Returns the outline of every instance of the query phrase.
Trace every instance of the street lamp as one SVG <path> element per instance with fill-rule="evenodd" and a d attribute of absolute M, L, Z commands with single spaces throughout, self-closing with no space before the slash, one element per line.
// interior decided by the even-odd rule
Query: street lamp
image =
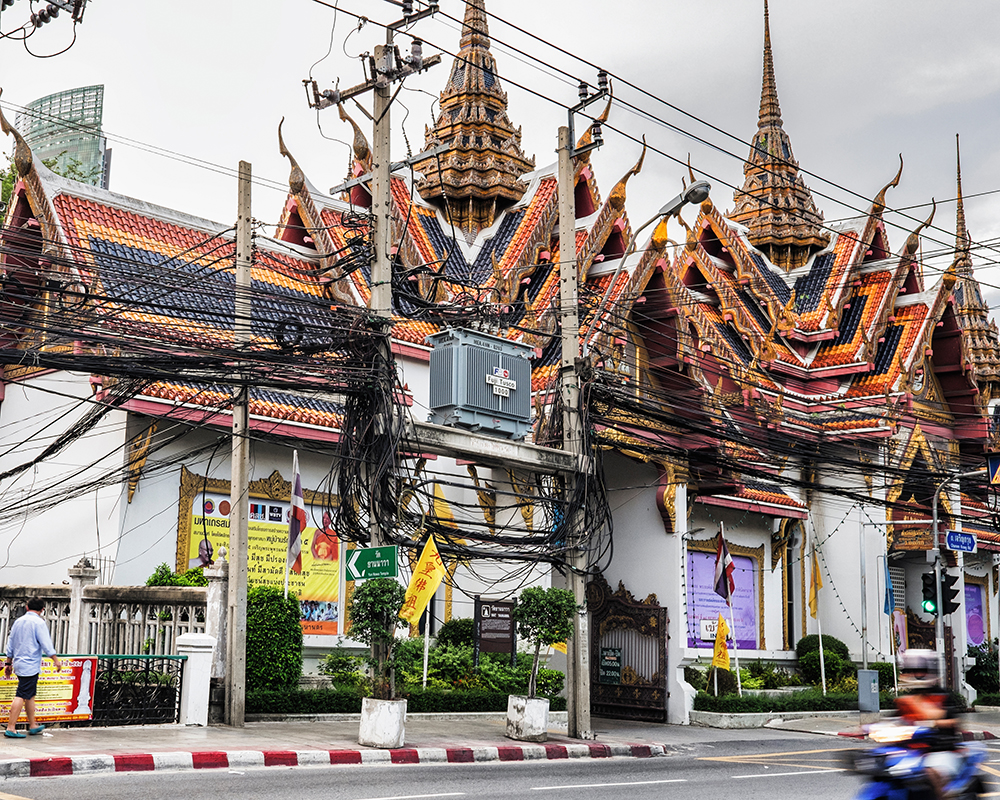
<path fill-rule="evenodd" d="M 676 216 L 685 204 L 699 204 L 708 199 L 711 186 L 709 182 L 701 180 L 694 182 L 682 192 L 663 206 L 648 220 L 634 232 L 619 262 L 603 297 L 592 319 L 584 340 L 584 350 L 592 337 L 597 323 L 609 300 L 618 277 L 628 257 L 632 254 L 640 233 L 650 225 L 664 216 Z"/>
<path fill-rule="evenodd" d="M 951 475 L 939 483 L 936 488 L 932 500 L 932 528 L 933 546 L 935 555 L 934 568 L 934 573 L 937 596 L 937 613 L 935 621 L 935 645 L 942 674 L 947 674 L 944 668 L 944 643 L 942 595 L 941 586 L 941 556 L 939 542 L 939 520 L 938 511 L 939 499 L 941 492 L 946 485 L 954 481 L 987 473 L 987 469 L 982 468 L 975 470 Z M 953 669 L 953 689 L 958 690 L 958 669 Z"/>

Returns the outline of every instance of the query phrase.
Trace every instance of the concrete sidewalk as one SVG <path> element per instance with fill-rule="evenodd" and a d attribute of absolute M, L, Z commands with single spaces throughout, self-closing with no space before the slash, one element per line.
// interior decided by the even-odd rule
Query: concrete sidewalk
<path fill-rule="evenodd" d="M 405 747 L 391 750 L 362 747 L 357 743 L 359 715 L 331 715 L 293 720 L 250 722 L 243 728 L 168 725 L 107 728 L 55 727 L 24 739 L 4 739 L 0 749 L 0 777 L 70 775 L 79 773 L 280 766 L 383 763 L 446 763 L 548 759 L 625 757 L 644 758 L 662 756 L 672 749 L 666 740 L 675 739 L 677 726 L 649 725 L 600 719 L 593 724 L 599 738 L 586 742 L 566 737 L 565 713 L 554 715 L 548 742 L 539 745 L 506 739 L 504 714 L 410 714 L 407 718 Z"/>
<path fill-rule="evenodd" d="M 597 739 L 588 742 L 567 737 L 564 711 L 550 716 L 549 740 L 543 744 L 526 744 L 505 738 L 505 714 L 410 714 L 407 718 L 405 747 L 391 751 L 358 746 L 359 715 L 330 715 L 250 722 L 243 728 L 168 725 L 107 728 L 55 727 L 25 739 L 4 739 L 0 749 L 0 778 L 68 775 L 84 773 L 198 769 L 238 769 L 274 766 L 313 766 L 339 764 L 411 764 L 624 757 L 645 758 L 673 755 L 695 744 L 760 739 L 761 729 L 724 729 L 636 722 L 594 717 L 593 726 Z M 843 713 L 771 720 L 766 728 L 792 736 L 812 734 L 864 737 L 858 718 Z M 967 715 L 966 726 L 978 739 L 1000 737 L 1000 710 Z"/>

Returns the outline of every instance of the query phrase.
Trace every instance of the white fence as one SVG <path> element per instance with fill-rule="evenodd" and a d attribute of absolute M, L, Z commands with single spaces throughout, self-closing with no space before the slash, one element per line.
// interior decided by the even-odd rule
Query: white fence
<path fill-rule="evenodd" d="M 87 564 L 70 569 L 70 586 L 0 586 L 0 647 L 5 647 L 10 626 L 24 612 L 28 598 L 40 596 L 46 603 L 45 617 L 57 652 L 67 654 L 140 655 L 171 655 L 176 653 L 176 638 L 187 633 L 206 633 L 208 589 L 201 587 L 132 587 L 95 585 L 99 570 Z"/>

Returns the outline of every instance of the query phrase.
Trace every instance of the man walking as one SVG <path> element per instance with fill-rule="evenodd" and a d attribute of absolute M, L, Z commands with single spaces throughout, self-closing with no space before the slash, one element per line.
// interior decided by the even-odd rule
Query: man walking
<path fill-rule="evenodd" d="M 34 597 L 27 601 L 27 612 L 11 626 L 6 649 L 5 678 L 11 678 L 12 671 L 18 678 L 18 686 L 11 704 L 10 714 L 4 736 L 8 738 L 24 738 L 26 734 L 16 731 L 16 723 L 23 708 L 27 712 L 28 734 L 39 735 L 46 727 L 37 723 L 35 717 L 36 707 L 35 698 L 43 654 L 51 657 L 57 669 L 62 670 L 62 664 L 55 652 L 48 629 L 40 614 L 44 611 L 44 600 Z"/>

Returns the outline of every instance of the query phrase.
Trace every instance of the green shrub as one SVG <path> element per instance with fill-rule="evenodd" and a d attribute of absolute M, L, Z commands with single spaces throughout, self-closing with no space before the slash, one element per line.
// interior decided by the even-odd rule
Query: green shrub
<path fill-rule="evenodd" d="M 706 691 L 714 696 L 716 693 L 716 684 L 718 688 L 718 695 L 737 694 L 738 690 L 736 677 L 734 673 L 725 669 L 713 667 L 709 669 L 707 677 Z"/>
<path fill-rule="evenodd" d="M 707 693 L 700 693 L 695 697 L 694 710 L 722 713 L 779 713 L 825 711 L 858 710 L 858 697 L 856 693 L 829 693 L 824 695 L 817 689 L 773 696 L 753 695 L 740 696 L 731 694 L 715 697 Z M 894 708 L 894 695 L 890 692 L 880 693 L 880 708 Z"/>
<path fill-rule="evenodd" d="M 824 652 L 825 671 L 828 687 L 842 678 L 850 676 L 854 671 L 854 666 L 852 662 L 846 661 L 838 654 Z M 819 651 L 817 650 L 808 653 L 799 660 L 799 668 L 805 682 L 810 684 L 817 685 L 821 683 L 821 663 Z"/>
<path fill-rule="evenodd" d="M 348 688 L 359 689 L 364 683 L 364 675 L 360 672 L 365 658 L 345 652 L 339 643 L 336 650 L 327 654 L 319 661 L 318 670 L 321 674 L 330 677 L 337 688 Z"/>
<path fill-rule="evenodd" d="M 359 691 L 330 689 L 310 690 L 292 688 L 247 691 L 246 710 L 248 714 L 297 714 L 360 713 L 362 696 Z M 507 711 L 508 693 L 485 690 L 451 691 L 430 688 L 426 690 L 415 689 L 406 693 L 408 713 L 499 712 Z M 551 711 L 566 711 L 566 699 L 558 696 L 549 697 Z"/>
<path fill-rule="evenodd" d="M 879 691 L 889 691 L 895 689 L 895 684 L 894 667 L 892 663 L 886 662 L 872 662 L 869 668 L 878 671 L 879 675 L 878 680 Z"/>
<path fill-rule="evenodd" d="M 284 598 L 282 589 L 268 586 L 254 586 L 249 589 L 247 598 L 246 663 L 246 684 L 248 692 L 253 689 L 265 689 L 295 686 L 301 676 L 302 660 L 302 629 L 300 623 L 300 606 L 294 593 Z"/>
<path fill-rule="evenodd" d="M 980 706 L 993 707 L 1000 706 L 1000 694 L 996 693 L 987 693 L 978 695 L 975 702 L 976 706 Z"/>
<path fill-rule="evenodd" d="M 830 635 L 823 635 L 823 643 L 824 655 L 827 656 L 834 653 L 846 660 L 850 660 L 850 654 L 846 644 L 842 641 Z M 819 648 L 819 636 L 815 634 L 811 634 L 800 639 L 796 645 L 796 656 L 801 660 L 803 656 L 811 652 L 818 652 Z"/>
<path fill-rule="evenodd" d="M 361 713 L 362 693 L 355 689 L 326 689 L 306 690 L 295 688 L 271 689 L 248 689 L 246 695 L 246 713 L 251 714 L 310 714 L 333 713 Z"/>
<path fill-rule="evenodd" d="M 204 575 L 201 567 L 189 569 L 182 573 L 174 573 L 166 563 L 161 563 L 146 581 L 146 586 L 207 586 L 208 582 Z"/>
<path fill-rule="evenodd" d="M 700 669 L 692 665 L 684 668 L 684 680 L 697 691 L 702 691 L 706 689 L 707 683 L 707 679 L 705 673 Z"/>
<path fill-rule="evenodd" d="M 519 635 L 535 646 L 531 675 L 528 686 L 528 697 L 535 697 L 537 689 L 536 682 L 541 647 L 554 645 L 568 640 L 573 634 L 573 616 L 578 612 L 574 594 L 568 590 L 556 588 L 542 589 L 538 587 L 527 587 L 521 593 L 512 614 Z"/>
<path fill-rule="evenodd" d="M 998 693 L 998 662 L 997 639 L 992 642 L 985 642 L 978 646 L 970 646 L 967 652 L 968 656 L 976 659 L 976 663 L 966 671 L 965 680 L 980 693 Z"/>
<path fill-rule="evenodd" d="M 438 631 L 435 640 L 436 646 L 443 646 L 457 645 L 474 647 L 474 620 L 470 618 L 458 618 L 445 622 Z"/>
<path fill-rule="evenodd" d="M 392 699 L 392 672 L 394 665 L 394 649 L 398 641 L 395 636 L 395 630 L 408 624 L 397 616 L 405 600 L 405 589 L 392 578 L 369 579 L 356 586 L 348 606 L 348 616 L 351 623 L 350 636 L 363 643 L 372 646 L 373 652 L 367 660 L 370 676 L 372 696 L 378 699 Z"/>

